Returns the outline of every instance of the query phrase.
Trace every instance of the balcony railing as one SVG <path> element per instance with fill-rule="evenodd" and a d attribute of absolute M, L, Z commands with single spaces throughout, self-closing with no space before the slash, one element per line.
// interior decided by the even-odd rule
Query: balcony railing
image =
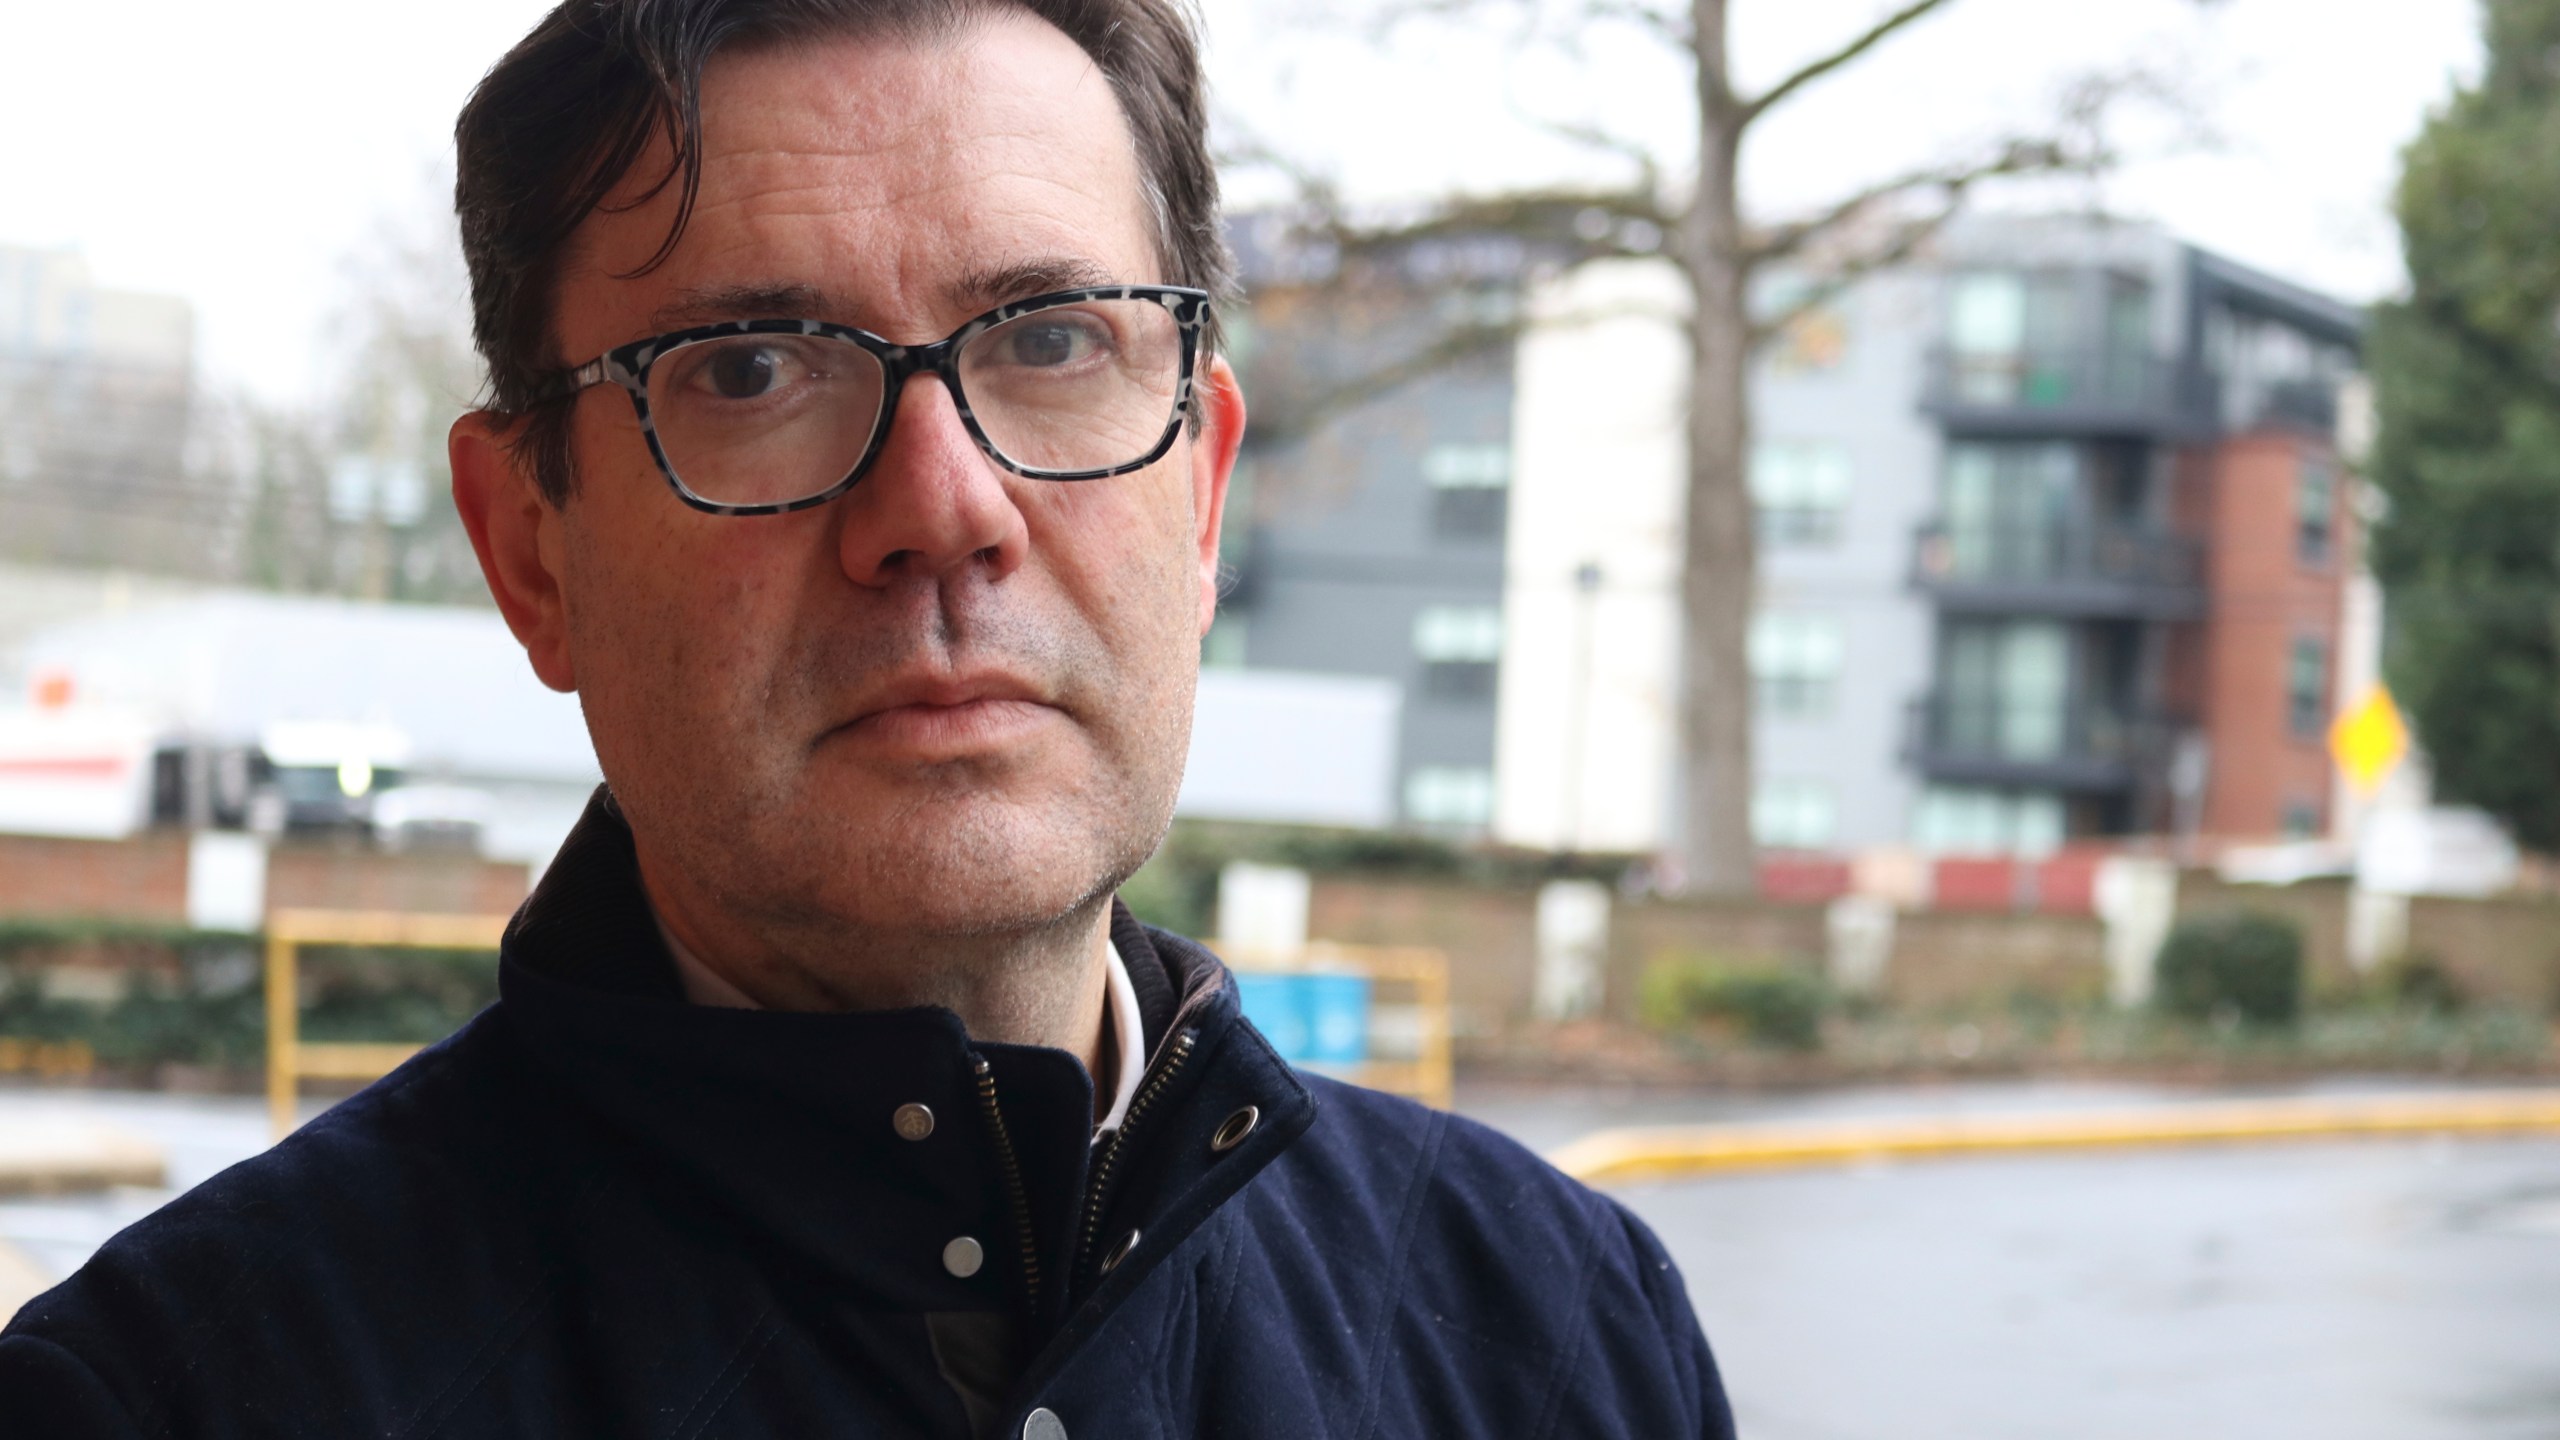
<path fill-rule="evenodd" d="M 1912 583 L 1936 596 L 1942 608 L 1974 611 L 2179 619 L 2202 613 L 2202 547 L 2194 540 L 2152 527 L 2063 521 L 1975 524 L 1938 521 L 1919 526 L 1913 536 Z"/>
<path fill-rule="evenodd" d="M 1912 702 L 1906 716 L 1905 756 L 1930 779 L 1962 784 L 2009 785 L 2087 791 L 2123 790 L 2166 773 L 2176 728 L 2168 718 L 2093 704 L 2064 701 L 2019 703 L 2001 698 L 1937 693 Z"/>
<path fill-rule="evenodd" d="M 2324 438 L 2336 436 L 2338 424 L 2339 403 L 2336 385 L 2311 379 L 2271 383 L 2251 395 L 2236 397 L 2238 413 L 2228 417 L 2237 429 L 2278 428 L 2300 431 Z"/>
<path fill-rule="evenodd" d="M 1960 352 L 1941 346 L 1930 351 L 1922 407 L 1950 428 L 1975 433 L 2024 434 L 2125 434 L 2151 436 L 2201 435 L 2213 429 L 2218 398 L 2211 375 L 2198 365 L 2148 354 L 2108 350 Z"/>

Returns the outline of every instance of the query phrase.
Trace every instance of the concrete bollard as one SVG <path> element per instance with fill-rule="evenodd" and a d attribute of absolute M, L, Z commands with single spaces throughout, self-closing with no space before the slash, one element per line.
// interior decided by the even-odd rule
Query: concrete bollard
<path fill-rule="evenodd" d="M 2174 863 L 2163 858 L 2111 856 L 2099 863 L 2094 882 L 2094 907 L 2105 928 L 2104 943 L 2111 1002 L 2128 1009 L 2145 1004 L 2151 999 L 2158 954 L 2176 917 L 2177 873 Z"/>
<path fill-rule="evenodd" d="M 1536 908 L 1536 968 L 1533 1000 L 1538 1017 L 1553 1020 L 1569 1019 L 1593 1013 L 1601 1002 L 1611 900 L 1610 888 L 1594 880 L 1553 880 L 1541 887 Z"/>
<path fill-rule="evenodd" d="M 1852 894 L 1832 900 L 1825 913 L 1827 978 L 1835 991 L 1846 996 L 1873 996 L 1883 991 L 1894 941 L 1897 912 L 1892 902 L 1878 895 Z"/>

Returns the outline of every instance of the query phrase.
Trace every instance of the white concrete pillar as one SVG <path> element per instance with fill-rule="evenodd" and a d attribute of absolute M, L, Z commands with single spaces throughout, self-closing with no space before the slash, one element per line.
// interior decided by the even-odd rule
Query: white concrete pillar
<path fill-rule="evenodd" d="M 186 877 L 186 914 L 188 926 L 201 930 L 255 932 L 263 928 L 266 910 L 267 840 L 256 834 L 199 829 L 190 836 Z"/>
<path fill-rule="evenodd" d="M 2094 886 L 2095 909 L 2105 928 L 2104 943 L 2111 1002 L 2126 1009 L 2147 1003 L 2151 997 L 2158 954 L 2175 918 L 2177 875 L 2174 863 L 2166 859 L 2132 856 L 2112 856 L 2099 863 Z"/>
<path fill-rule="evenodd" d="M 1611 903 L 1609 887 L 1594 880 L 1554 880 L 1540 888 L 1536 911 L 1536 967 L 1533 1002 L 1538 1016 L 1545 1019 L 1568 1019 L 1592 1013 L 1601 1002 Z"/>
<path fill-rule="evenodd" d="M 2349 890 L 2345 940 L 2346 958 L 2351 968 L 2360 974 L 2369 973 L 2388 960 L 2400 956 L 2407 951 L 2411 898 L 2403 893 L 2367 888 L 2358 884 Z"/>
<path fill-rule="evenodd" d="M 1234 950 L 1259 954 L 1292 955 L 1304 951 L 1308 938 L 1311 878 L 1305 870 L 1238 861 L 1225 865 L 1220 874 L 1218 909 L 1218 941 Z"/>
<path fill-rule="evenodd" d="M 1853 894 L 1834 899 L 1826 909 L 1827 975 L 1833 989 L 1844 995 L 1868 996 L 1882 992 L 1893 946 L 1897 912 L 1891 901 L 1873 895 Z"/>

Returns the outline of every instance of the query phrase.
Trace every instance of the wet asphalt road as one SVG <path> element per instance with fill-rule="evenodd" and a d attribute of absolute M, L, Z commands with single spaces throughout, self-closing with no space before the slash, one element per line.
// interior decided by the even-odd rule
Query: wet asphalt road
<path fill-rule="evenodd" d="M 1940 1160 L 1858 1168 L 1727 1175 L 1615 1192 L 1661 1234 L 1684 1272 L 1750 1440 L 1909 1440 L 1913 1437 L 2247 1440 L 2560 1440 L 2560 1140 L 2394 1141 Z M 1459 1108 L 1544 1151 L 1604 1125 L 2121 1106 L 2193 1095 L 2125 1085 L 1993 1085 L 1836 1092 L 1792 1097 L 1664 1096 L 1466 1088 Z M 261 1107 L 242 1100 L 0 1090 L 0 1114 L 86 1115 L 167 1144 L 176 1186 L 192 1184 L 264 1143 Z M 0 1202 L 0 1237 L 57 1275 L 172 1192 L 129 1190 L 98 1196 Z"/>
<path fill-rule="evenodd" d="M 1845 1169 L 1729 1175 L 1615 1192 L 1662 1235 L 1682 1270 L 1724 1372 L 1744 1436 L 1757 1440 L 2085 1437 L 2545 1440 L 2560 1436 L 2560 1140 L 2424 1140 L 1950 1159 Z M 1766 1102 L 1483 1094 L 1462 1097 L 1462 1107 L 1545 1147 L 1604 1123 L 2060 1108 L 2187 1096 L 2125 1087 L 2004 1086 L 1834 1094 Z"/>

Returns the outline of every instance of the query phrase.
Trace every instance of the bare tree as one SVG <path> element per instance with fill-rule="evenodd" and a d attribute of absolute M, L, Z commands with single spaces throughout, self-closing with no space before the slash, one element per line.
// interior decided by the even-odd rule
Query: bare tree
<path fill-rule="evenodd" d="M 1940 162 L 1883 178 L 1786 222 L 1754 226 L 1742 211 L 1740 177 L 1744 141 L 1765 118 L 1954 2 L 1908 0 L 1756 94 L 1738 88 L 1728 53 L 1730 0 L 1570 0 L 1562 15 L 1534 0 L 1423 0 L 1392 9 L 1381 31 L 1409 21 L 1509 11 L 1525 40 L 1571 40 L 1601 26 L 1630 27 L 1678 56 L 1693 79 L 1695 165 L 1678 178 L 1651 148 L 1583 124 L 1549 124 L 1558 135 L 1618 161 L 1622 182 L 1445 200 L 1418 214 L 1371 222 L 1352 215 L 1327 187 L 1297 171 L 1306 236 L 1330 254 L 1352 259 L 1442 237 L 1519 236 L 1552 265 L 1644 256 L 1667 262 L 1683 282 L 1687 303 L 1681 319 L 1692 364 L 1687 398 L 1685 509 L 1681 597 L 1678 856 L 1684 887 L 1706 894 L 1748 894 L 1757 884 L 1750 822 L 1753 692 L 1747 645 L 1757 561 L 1745 462 L 1750 449 L 1749 366 L 1756 348 L 1872 272 L 1914 258 L 1982 185 L 2019 177 L 2096 174 L 2114 161 L 2107 123 L 2125 99 L 2174 100 L 2175 87 L 2138 66 L 2069 83 L 2055 113 Z M 1379 382 L 1410 379 L 1442 360 L 1482 353 L 1499 335 L 1471 325 L 1400 353 L 1381 370 L 1290 406 L 1292 424 L 1313 426 L 1330 394 L 1375 396 Z M 1781 265 L 1813 278 L 1772 314 L 1753 314 L 1754 278 Z M 1290 168 L 1267 148 L 1247 148 L 1239 158 Z"/>

